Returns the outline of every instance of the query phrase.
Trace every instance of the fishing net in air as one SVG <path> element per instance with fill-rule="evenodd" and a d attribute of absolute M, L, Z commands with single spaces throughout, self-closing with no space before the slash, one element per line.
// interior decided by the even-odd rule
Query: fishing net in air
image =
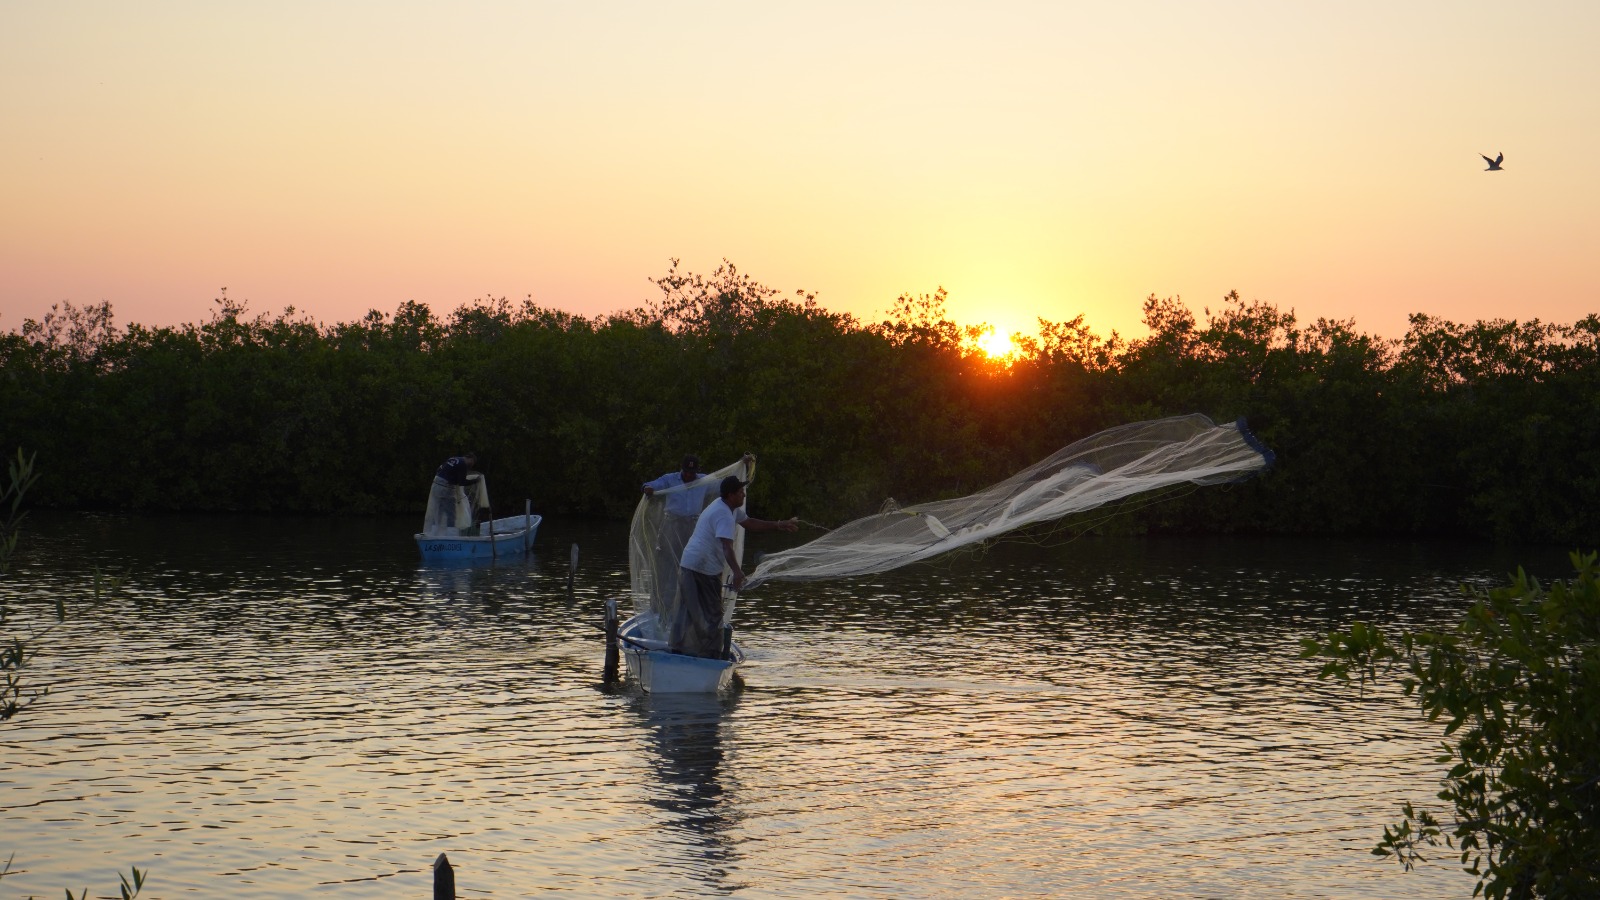
<path fill-rule="evenodd" d="M 1273 457 L 1246 429 L 1243 421 L 1221 426 L 1201 414 L 1121 425 L 1080 440 L 1005 480 L 969 496 L 891 509 L 850 522 L 807 544 L 767 555 L 746 580 L 745 591 L 771 580 L 816 580 L 879 573 L 995 537 L 1022 526 L 1058 519 L 1139 494 L 1182 484 L 1209 485 L 1241 480 L 1270 467 Z"/>
<path fill-rule="evenodd" d="M 677 614 L 676 594 L 679 565 L 684 547 L 692 534 L 698 516 L 711 502 L 719 501 L 719 485 L 727 475 L 736 475 L 746 483 L 754 477 L 755 460 L 748 457 L 701 476 L 692 482 L 655 490 L 654 494 L 641 496 L 632 520 L 629 540 L 631 592 L 635 613 L 656 612 L 660 622 L 672 622 Z M 744 542 L 744 528 L 735 528 L 734 551 L 742 561 Z M 724 581 L 732 576 L 726 571 Z"/>

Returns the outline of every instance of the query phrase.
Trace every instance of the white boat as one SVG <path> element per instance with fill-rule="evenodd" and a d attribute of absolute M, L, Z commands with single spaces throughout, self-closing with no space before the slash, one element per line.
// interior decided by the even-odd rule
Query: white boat
<path fill-rule="evenodd" d="M 660 490 L 639 500 L 630 531 L 630 575 L 632 616 L 619 626 L 615 600 L 608 602 L 606 631 L 610 640 L 607 671 L 614 674 L 616 650 L 626 659 L 628 676 L 645 691 L 654 694 L 714 693 L 731 685 L 735 668 L 744 661 L 744 653 L 730 639 L 725 639 L 725 659 L 712 659 L 671 652 L 656 613 L 660 609 L 674 610 L 678 564 L 688 533 L 675 533 L 665 514 L 666 496 L 694 491 L 699 493 L 698 505 L 719 501 L 715 487 L 729 474 L 748 482 L 754 478 L 754 457 L 748 457 L 706 474 L 690 484 Z M 724 593 L 724 626 L 729 628 L 734 602 L 733 595 Z M 744 537 L 742 528 L 735 531 L 735 553 L 742 554 Z M 732 574 L 724 570 L 724 584 Z"/>
<path fill-rule="evenodd" d="M 714 693 L 731 685 L 735 667 L 744 661 L 743 651 L 736 642 L 728 641 L 728 659 L 715 659 L 689 656 L 670 652 L 653 612 L 646 612 L 632 617 L 621 625 L 616 635 L 630 678 L 652 694 L 699 694 Z"/>
<path fill-rule="evenodd" d="M 424 561 L 429 563 L 472 562 L 523 557 L 531 547 L 543 518 L 539 515 L 527 513 L 484 522 L 460 535 L 429 535 L 417 532 L 414 536 Z"/>

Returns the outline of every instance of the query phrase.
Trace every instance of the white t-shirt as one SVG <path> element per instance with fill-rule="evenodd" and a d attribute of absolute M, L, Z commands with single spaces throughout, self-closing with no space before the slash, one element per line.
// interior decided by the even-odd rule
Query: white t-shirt
<path fill-rule="evenodd" d="M 711 503 L 698 518 L 693 534 L 685 546 L 680 563 L 683 567 L 703 574 L 715 576 L 722 574 L 725 563 L 725 558 L 720 541 L 724 539 L 733 540 L 738 523 L 747 519 L 748 515 L 742 507 L 736 510 L 730 508 L 727 503 L 719 498 Z"/>

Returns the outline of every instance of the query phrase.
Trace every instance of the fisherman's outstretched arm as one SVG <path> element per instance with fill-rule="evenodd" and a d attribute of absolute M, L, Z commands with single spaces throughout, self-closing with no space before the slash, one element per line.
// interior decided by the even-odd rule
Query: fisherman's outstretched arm
<path fill-rule="evenodd" d="M 764 520 L 750 517 L 742 520 L 739 524 L 748 530 L 754 532 L 776 531 L 795 532 L 798 527 L 798 517 L 785 520 Z"/>

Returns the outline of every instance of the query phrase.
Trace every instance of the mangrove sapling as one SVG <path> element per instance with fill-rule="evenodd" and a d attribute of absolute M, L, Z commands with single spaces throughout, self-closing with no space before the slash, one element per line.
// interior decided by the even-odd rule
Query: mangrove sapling
<path fill-rule="evenodd" d="M 1450 807 L 1442 816 L 1406 803 L 1399 823 L 1387 826 L 1373 854 L 1396 858 L 1407 871 L 1423 859 L 1422 848 L 1441 844 L 1457 852 L 1463 868 L 1479 879 L 1476 892 L 1493 899 L 1600 897 L 1600 573 L 1595 554 L 1572 554 L 1575 578 L 1546 587 L 1519 570 L 1508 586 L 1487 591 L 1463 588 L 1473 603 L 1461 623 L 1451 630 L 1408 632 L 1392 639 L 1379 628 L 1360 623 L 1321 639 L 1304 639 L 1302 657 L 1326 659 L 1318 676 L 1365 684 L 1398 671 L 1400 686 L 1430 721 L 1444 721 L 1444 740 L 1437 762 L 1450 765 L 1437 797 Z"/>

